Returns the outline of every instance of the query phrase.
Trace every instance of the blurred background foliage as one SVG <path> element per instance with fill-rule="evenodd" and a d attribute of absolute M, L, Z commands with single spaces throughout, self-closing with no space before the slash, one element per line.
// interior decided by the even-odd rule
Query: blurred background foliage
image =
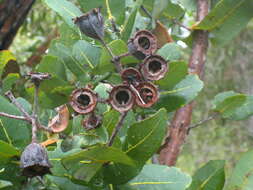
<path fill-rule="evenodd" d="M 192 123 L 195 123 L 209 116 L 208 110 L 211 108 L 211 101 L 215 95 L 220 92 L 232 90 L 248 94 L 252 94 L 253 90 L 253 35 L 252 31 L 253 27 L 253 21 L 251 21 L 245 29 L 233 40 L 224 46 L 214 45 L 210 43 L 208 53 L 204 79 L 205 86 L 199 97 L 196 100 L 196 106 L 193 114 Z M 212 159 L 223 159 L 227 161 L 227 170 L 233 167 L 235 162 L 239 157 L 241 153 L 253 147 L 253 118 L 241 121 L 231 121 L 227 119 L 219 119 L 219 118 L 190 131 L 186 141 L 182 152 L 176 166 L 191 174 L 203 164 Z M 30 57 L 35 54 L 42 44 L 47 42 L 51 36 L 57 35 L 59 27 L 64 24 L 57 14 L 43 4 L 42 0 L 37 0 L 16 37 L 10 48 L 20 65 L 25 65 Z M 161 21 L 163 21 L 169 29 L 174 40 L 177 41 L 178 37 L 188 37 L 188 33 L 185 29 L 181 28 L 173 22 L 165 17 L 161 17 Z M 195 15 L 194 13 L 195 7 L 194 1 L 180 0 L 183 5 L 187 4 L 188 9 L 184 20 L 184 24 L 189 26 L 193 23 Z M 184 59 L 188 60 L 191 49 L 187 47 L 186 43 L 179 41 L 178 44 L 182 46 Z M 212 5 L 216 4 L 217 0 L 213 0 Z M 128 2 L 129 6 L 133 0 L 129 0 Z M 23 69 L 27 69 L 26 65 Z"/>

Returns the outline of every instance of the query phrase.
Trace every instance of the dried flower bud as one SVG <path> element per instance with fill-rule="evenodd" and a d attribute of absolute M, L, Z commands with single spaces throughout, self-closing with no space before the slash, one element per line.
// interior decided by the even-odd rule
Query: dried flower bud
<path fill-rule="evenodd" d="M 109 101 L 113 108 L 118 111 L 120 112 L 124 112 L 129 110 L 133 107 L 134 103 L 134 99 L 135 99 L 134 95 L 132 91 L 129 87 L 130 86 L 124 85 L 120 85 L 113 87 L 113 88 L 110 93 Z"/>
<path fill-rule="evenodd" d="M 140 69 L 143 76 L 146 79 L 154 81 L 155 80 L 159 80 L 165 76 L 165 75 L 168 70 L 168 66 L 166 60 L 162 57 L 158 55 L 152 55 L 147 57 L 146 57 L 141 65 L 141 69 Z"/>
<path fill-rule="evenodd" d="M 58 133 L 63 131 L 67 128 L 69 120 L 69 112 L 68 108 L 64 103 L 64 105 L 57 107 L 56 110 L 58 113 L 53 119 L 49 121 L 48 126 L 48 128 L 53 129 L 51 130 L 55 133 Z"/>
<path fill-rule="evenodd" d="M 131 54 L 137 58 L 142 60 L 143 59 L 148 55 L 154 54 L 157 49 L 157 40 L 156 38 L 150 31 L 146 30 L 141 30 L 137 32 L 136 33 L 133 38 L 130 38 L 128 42 L 128 49 L 130 53 Z"/>
<path fill-rule="evenodd" d="M 99 127 L 102 121 L 102 117 L 94 114 L 91 114 L 87 119 L 83 120 L 82 124 L 86 130 L 91 130 L 96 128 Z"/>
<path fill-rule="evenodd" d="M 80 114 L 86 114 L 91 112 L 95 109 L 97 102 L 97 94 L 91 90 L 87 88 L 81 88 L 73 91 L 71 95 L 71 99 L 70 104 L 75 111 Z"/>
<path fill-rule="evenodd" d="M 133 84 L 135 86 L 139 84 L 142 81 L 142 77 L 139 71 L 136 69 L 132 67 L 130 67 L 125 69 L 121 72 L 121 76 L 122 80 L 128 84 Z"/>
<path fill-rule="evenodd" d="M 23 175 L 28 177 L 43 176 L 43 175 L 51 173 L 50 171 L 51 165 L 49 162 L 48 156 L 46 151 L 44 147 L 41 145 L 37 143 L 31 143 L 26 147 L 21 156 L 20 164 L 20 168 L 22 168 L 22 173 Z"/>
<path fill-rule="evenodd" d="M 82 32 L 89 37 L 100 40 L 101 39 L 104 37 L 104 20 L 99 8 L 94 8 L 85 14 L 79 17 L 77 17 L 73 19 L 75 24 L 80 28 L 81 32 Z"/>
<path fill-rule="evenodd" d="M 136 88 L 139 93 L 139 96 L 136 96 L 136 104 L 141 107 L 145 108 L 149 108 L 150 107 L 158 101 L 159 97 L 159 93 L 157 88 L 150 82 L 141 82 Z"/>

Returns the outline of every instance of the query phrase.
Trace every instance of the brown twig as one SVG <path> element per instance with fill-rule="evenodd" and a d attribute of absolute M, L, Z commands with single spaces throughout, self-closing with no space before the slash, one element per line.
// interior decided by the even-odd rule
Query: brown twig
<path fill-rule="evenodd" d="M 194 128 L 196 128 L 209 121 L 215 119 L 219 116 L 219 113 L 213 113 L 215 114 L 211 115 L 205 119 L 202 120 L 195 124 L 189 126 L 188 131 Z"/>
<path fill-rule="evenodd" d="M 113 131 L 111 136 L 107 144 L 108 146 L 112 146 L 116 136 L 120 130 L 123 125 L 123 122 L 126 116 L 127 116 L 127 112 L 122 112 L 120 116 L 120 118 L 116 126 Z"/>
<path fill-rule="evenodd" d="M 27 121 L 30 122 L 32 122 L 26 117 L 22 116 L 18 116 L 6 113 L 2 112 L 0 112 L 0 116 L 2 116 L 14 119 Z"/>
<path fill-rule="evenodd" d="M 193 107 L 193 103 L 191 103 L 177 110 L 175 114 L 171 123 L 171 127 L 168 128 L 167 136 L 166 139 L 169 139 L 162 147 L 159 158 L 160 164 L 163 164 L 171 166 L 175 165 L 180 152 L 181 147 L 183 144 L 188 133 L 188 130 L 190 125 Z M 202 79 L 202 74 L 204 66 L 206 60 L 206 56 L 208 44 L 208 31 L 198 30 L 193 32 L 193 44 L 192 53 L 189 62 L 188 66 L 189 70 L 189 73 L 194 74 L 198 74 Z M 197 16 L 196 21 L 201 21 L 208 13 L 209 8 L 208 5 L 208 0 L 197 0 Z"/>

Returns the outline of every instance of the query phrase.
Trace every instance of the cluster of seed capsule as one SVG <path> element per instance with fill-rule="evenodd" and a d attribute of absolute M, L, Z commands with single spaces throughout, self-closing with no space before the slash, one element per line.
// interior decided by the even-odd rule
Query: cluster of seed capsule
<path fill-rule="evenodd" d="M 164 77 L 168 69 L 167 61 L 162 57 L 156 54 L 157 48 L 157 37 L 147 30 L 140 30 L 135 33 L 133 37 L 128 40 L 128 53 L 123 55 L 131 55 L 137 58 L 141 62 L 135 66 L 137 67 L 131 67 L 120 69 L 119 73 L 123 82 L 119 85 L 113 86 L 109 93 L 109 98 L 102 102 L 110 104 L 112 108 L 120 112 L 127 112 L 135 106 L 138 106 L 142 108 L 149 108 L 157 102 L 159 98 L 159 92 L 157 87 L 153 83 L 153 81 L 159 80 Z M 90 88 L 80 88 L 73 91 L 70 98 L 70 104 L 74 110 L 76 112 L 80 114 L 89 114 L 89 117 L 83 121 L 83 126 L 87 129 L 92 129 L 98 127 L 102 119 L 94 113 L 96 106 L 100 99 L 97 93 Z M 94 9 L 84 16 L 79 17 L 75 19 L 75 23 L 79 26 L 82 32 L 90 37 L 97 39 L 102 39 L 104 29 L 99 29 L 104 26 L 99 24 L 103 23 L 101 19 L 102 18 L 98 9 Z M 121 54 L 113 58 L 112 63 L 116 58 L 120 65 Z M 90 16 L 92 21 L 97 21 L 95 25 L 90 22 L 86 22 Z M 90 31 L 93 30 L 93 33 Z"/>

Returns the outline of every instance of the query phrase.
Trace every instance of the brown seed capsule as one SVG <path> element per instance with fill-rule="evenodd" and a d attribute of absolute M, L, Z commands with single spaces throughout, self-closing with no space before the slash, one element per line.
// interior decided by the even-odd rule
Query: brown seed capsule
<path fill-rule="evenodd" d="M 81 88 L 73 91 L 71 95 L 71 99 L 70 104 L 75 111 L 80 114 L 86 114 L 91 112 L 95 109 L 97 102 L 97 94 L 91 90 L 87 88 Z"/>
<path fill-rule="evenodd" d="M 133 107 L 134 103 L 134 99 L 135 99 L 134 95 L 132 91 L 129 87 L 130 86 L 124 85 L 120 85 L 113 87 L 113 88 L 110 93 L 109 101 L 113 108 L 118 111 L 120 112 L 124 112 L 129 110 Z"/>
<path fill-rule="evenodd" d="M 129 53 L 136 57 L 137 58 L 142 60 L 143 59 L 148 55 L 154 54 L 157 49 L 157 40 L 156 38 L 150 31 L 146 30 L 141 30 L 137 32 L 136 33 L 133 38 L 130 38 L 128 42 L 128 47 Z"/>
<path fill-rule="evenodd" d="M 158 101 L 159 97 L 159 93 L 157 88 L 150 82 L 141 82 L 136 88 L 139 94 L 139 96 L 136 96 L 136 104 L 141 107 L 145 108 L 149 108 L 150 107 Z"/>
<path fill-rule="evenodd" d="M 91 130 L 96 128 L 99 127 L 102 121 L 102 117 L 98 115 L 92 114 L 87 118 L 88 119 L 83 120 L 82 124 L 85 129 L 87 130 Z"/>
<path fill-rule="evenodd" d="M 26 147 L 21 156 L 20 163 L 20 168 L 22 169 L 22 173 L 23 175 L 28 177 L 43 176 L 43 175 L 51 173 L 50 170 L 51 166 L 52 167 L 49 161 L 47 153 L 44 147 L 41 145 L 37 143 L 31 143 Z"/>
<path fill-rule="evenodd" d="M 133 84 L 135 86 L 139 84 L 142 81 L 142 77 L 139 71 L 136 69 L 132 67 L 130 67 L 125 69 L 121 72 L 121 76 L 122 80 L 128 84 Z"/>
<path fill-rule="evenodd" d="M 158 55 L 152 55 L 147 57 L 146 57 L 141 65 L 141 67 L 140 69 L 142 74 L 145 79 L 154 81 L 155 80 L 159 80 L 164 77 L 166 73 L 168 70 L 168 65 L 165 59 L 162 57 Z"/>
<path fill-rule="evenodd" d="M 101 8 L 94 8 L 85 14 L 79 17 L 74 18 L 73 20 L 76 25 L 80 28 L 81 32 L 82 32 L 89 37 L 96 39 L 102 39 L 104 36 L 104 20 L 102 15 L 100 11 Z"/>

